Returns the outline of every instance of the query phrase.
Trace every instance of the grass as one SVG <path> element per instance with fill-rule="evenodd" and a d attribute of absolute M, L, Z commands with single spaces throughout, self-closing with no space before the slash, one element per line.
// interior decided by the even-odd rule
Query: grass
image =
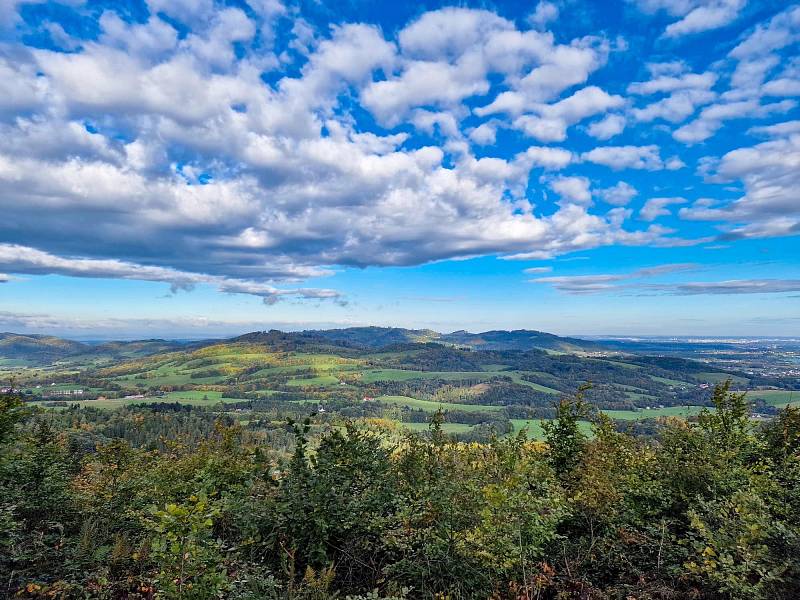
<path fill-rule="evenodd" d="M 513 427 L 512 435 L 518 433 L 521 429 L 526 428 L 528 439 L 542 439 L 544 436 L 544 432 L 541 426 L 541 420 L 535 419 L 531 420 L 517 419 L 510 419 Z M 584 421 L 580 421 L 578 425 L 581 431 L 589 435 L 591 434 L 591 423 Z"/>
<path fill-rule="evenodd" d="M 316 386 L 331 386 L 340 384 L 338 378 L 332 375 L 321 375 L 316 377 L 292 379 L 287 381 L 287 385 L 291 387 Z"/>
<path fill-rule="evenodd" d="M 671 407 L 648 409 L 644 409 L 635 411 L 619 410 L 606 410 L 602 411 L 611 418 L 617 420 L 638 420 L 650 418 L 665 417 L 669 416 L 685 418 L 699 414 L 703 407 L 699 406 L 675 406 Z"/>
<path fill-rule="evenodd" d="M 768 404 L 777 407 L 784 407 L 788 405 L 796 406 L 800 404 L 800 390 L 751 390 L 747 392 L 747 397 L 751 399 L 762 399 Z"/>
<path fill-rule="evenodd" d="M 658 403 L 658 398 L 649 394 L 626 391 L 625 394 L 628 399 L 638 402 L 645 402 Z"/>
<path fill-rule="evenodd" d="M 523 375 L 535 375 L 535 373 L 520 371 L 510 371 L 501 373 L 501 375 L 509 376 L 515 383 L 528 386 L 538 391 L 551 394 L 560 394 L 560 391 L 522 378 Z"/>
<path fill-rule="evenodd" d="M 463 410 L 467 412 L 476 412 L 499 411 L 504 408 L 500 406 L 476 405 L 449 403 L 441 403 L 424 400 L 403 396 L 380 396 L 375 399 L 384 403 L 416 409 L 421 409 L 430 412 L 434 412 L 440 409 L 447 411 L 448 409 L 455 410 Z"/>
<path fill-rule="evenodd" d="M 27 367 L 33 364 L 23 359 L 5 358 L 0 357 L 0 367 L 11 368 L 22 368 Z"/>
<path fill-rule="evenodd" d="M 700 380 L 711 384 L 715 384 L 723 382 L 729 379 L 736 385 L 745 385 L 749 383 L 748 379 L 727 373 L 713 372 L 701 372 L 695 374 L 695 377 Z"/>
<path fill-rule="evenodd" d="M 373 369 L 363 371 L 361 381 L 364 383 L 373 383 L 379 381 L 405 381 L 413 379 L 433 379 L 454 380 L 473 379 L 485 381 L 491 378 L 494 374 L 483 371 L 420 371 L 397 369 Z"/>
<path fill-rule="evenodd" d="M 669 386 L 678 387 L 685 387 L 689 385 L 687 382 L 658 376 L 650 375 L 649 377 L 653 380 L 657 382 L 662 383 Z"/>
<path fill-rule="evenodd" d="M 234 403 L 242 400 L 230 398 L 222 398 L 222 392 L 216 391 L 207 391 L 194 390 L 170 392 L 158 397 L 136 398 L 127 399 L 123 398 L 115 399 L 70 401 L 68 398 L 63 400 L 68 404 L 78 404 L 82 407 L 93 407 L 103 409 L 112 409 L 125 406 L 149 404 L 164 402 L 176 403 L 197 406 L 214 406 L 220 402 L 227 403 Z M 33 404 L 44 405 L 54 400 L 32 402 Z"/>
<path fill-rule="evenodd" d="M 515 383 L 528 386 L 538 391 L 553 394 L 560 394 L 558 390 L 530 381 L 523 380 L 521 376 L 530 373 L 522 371 L 501 371 L 502 365 L 487 365 L 485 371 L 420 371 L 397 369 L 375 369 L 363 371 L 361 381 L 368 384 L 380 381 L 405 381 L 413 379 L 439 379 L 451 381 L 466 380 L 471 379 L 485 381 L 497 376 L 510 377 Z"/>

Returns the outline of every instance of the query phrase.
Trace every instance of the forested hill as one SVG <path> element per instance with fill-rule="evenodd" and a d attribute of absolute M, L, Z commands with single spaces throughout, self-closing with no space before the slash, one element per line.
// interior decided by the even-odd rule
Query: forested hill
<path fill-rule="evenodd" d="M 566 352 L 590 352 L 608 350 L 601 343 L 575 338 L 561 337 L 553 334 L 531 330 L 496 330 L 479 333 L 473 333 L 462 330 L 450 333 L 441 333 L 428 329 L 410 329 L 391 327 L 353 327 L 351 328 L 303 331 L 301 335 L 311 338 L 323 339 L 337 343 L 367 348 L 383 348 L 394 345 L 431 342 L 480 350 L 523 350 L 542 349 Z"/>
<path fill-rule="evenodd" d="M 116 341 L 94 344 L 61 338 L 56 336 L 12 333 L 0 333 L 0 359 L 18 360 L 31 364 L 45 364 L 65 360 L 89 360 L 93 358 L 105 358 L 122 359 L 146 356 L 192 346 L 175 341 L 161 340 Z"/>
<path fill-rule="evenodd" d="M 569 352 L 603 351 L 608 349 L 599 343 L 581 339 L 568 337 L 563 337 L 548 333 L 530 330 L 515 330 L 511 331 L 495 330 L 481 333 L 472 333 L 465 331 L 459 331 L 440 336 L 438 341 L 470 347 L 483 350 L 519 350 L 542 349 Z"/>
<path fill-rule="evenodd" d="M 210 340 L 188 344 L 170 340 L 118 341 L 94 344 L 65 339 L 53 336 L 0 333 L 0 359 L 15 359 L 40 364 L 69 359 L 110 358 L 116 359 L 141 357 L 183 349 L 194 349 L 218 343 L 254 343 L 278 350 L 290 351 L 305 347 L 317 347 L 324 345 L 362 349 L 381 349 L 393 346 L 434 342 L 446 345 L 482 350 L 526 350 L 541 349 L 572 353 L 602 351 L 605 347 L 596 342 L 572 338 L 566 338 L 543 332 L 524 330 L 473 333 L 462 331 L 445 334 L 426 329 L 419 330 L 390 327 L 352 327 L 350 328 L 288 332 L 273 330 L 253 332 L 225 340 Z"/>
<path fill-rule="evenodd" d="M 90 347 L 85 344 L 52 336 L 36 335 L 24 335 L 6 332 L 0 334 L 0 357 L 4 358 L 37 361 L 50 361 L 87 351 Z"/>

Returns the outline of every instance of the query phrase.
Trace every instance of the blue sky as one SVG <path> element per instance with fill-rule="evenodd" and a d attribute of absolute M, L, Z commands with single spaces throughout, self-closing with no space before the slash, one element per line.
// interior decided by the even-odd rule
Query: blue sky
<path fill-rule="evenodd" d="M 439 329 L 531 328 L 565 334 L 800 335 L 800 4 L 749 0 L 661 0 L 423 3 L 172 0 L 35 2 L 0 0 L 0 290 L 0 330 L 55 333 L 87 338 L 224 335 L 268 327 L 297 328 L 376 324 Z"/>

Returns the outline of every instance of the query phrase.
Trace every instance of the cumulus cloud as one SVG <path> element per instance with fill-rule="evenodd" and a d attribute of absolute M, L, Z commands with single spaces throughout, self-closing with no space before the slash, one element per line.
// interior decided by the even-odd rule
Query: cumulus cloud
<path fill-rule="evenodd" d="M 555 3 L 543 0 L 538 3 L 533 13 L 528 17 L 528 21 L 532 24 L 540 28 L 557 19 L 559 15 L 559 8 Z"/>
<path fill-rule="evenodd" d="M 746 0 L 629 0 L 645 13 L 654 13 L 663 11 L 672 16 L 681 18 L 667 26 L 664 32 L 664 37 L 673 38 L 715 29 L 725 26 L 735 21 L 746 4 Z"/>
<path fill-rule="evenodd" d="M 702 200 L 680 210 L 680 216 L 686 219 L 704 221 L 716 221 L 724 224 L 722 237 L 729 239 L 794 235 L 800 233 L 800 206 L 797 201 L 797 190 L 800 186 L 800 139 L 791 126 L 784 125 L 770 131 L 775 137 L 751 147 L 740 148 L 726 153 L 712 167 L 707 175 L 711 180 L 721 182 L 740 181 L 744 184 L 745 194 L 730 202 L 724 203 Z"/>
<path fill-rule="evenodd" d="M 602 141 L 607 140 L 619 134 L 624 130 L 626 121 L 622 115 L 615 114 L 611 114 L 601 120 L 591 123 L 587 129 L 588 134 L 593 137 Z"/>
<path fill-rule="evenodd" d="M 646 201 L 639 212 L 639 219 L 646 221 L 653 221 L 661 216 L 668 216 L 672 212 L 667 208 L 671 205 L 686 203 L 686 199 L 678 197 L 667 197 L 665 198 L 652 198 Z"/>
<path fill-rule="evenodd" d="M 627 206 L 634 197 L 638 195 L 638 191 L 632 186 L 624 181 L 621 181 L 615 185 L 608 188 L 597 190 L 596 194 L 605 202 L 614 206 Z"/>
<path fill-rule="evenodd" d="M 798 103 L 788 100 L 765 104 L 761 104 L 758 99 L 714 104 L 703 109 L 697 119 L 675 130 L 673 137 L 677 140 L 687 144 L 692 144 L 705 141 L 713 135 L 723 126 L 724 122 L 732 119 L 755 118 L 763 118 L 775 113 L 784 113 L 796 107 Z"/>
<path fill-rule="evenodd" d="M 659 146 L 654 145 L 646 146 L 612 146 L 598 147 L 582 154 L 582 159 L 586 161 L 607 166 L 616 170 L 631 169 L 661 170 L 665 166 L 660 156 Z"/>
<path fill-rule="evenodd" d="M 532 112 L 523 115 L 514 120 L 513 126 L 538 140 L 547 142 L 562 141 L 566 139 L 568 127 L 590 116 L 612 109 L 621 107 L 624 103 L 622 96 L 610 95 L 603 90 L 595 86 L 589 86 L 558 102 L 551 104 L 531 105 Z"/>
<path fill-rule="evenodd" d="M 693 9 L 680 20 L 667 26 L 664 33 L 665 37 L 678 37 L 684 35 L 697 33 L 726 26 L 737 18 L 741 10 L 746 4 L 745 0 L 713 0 L 703 3 Z"/>
<path fill-rule="evenodd" d="M 629 227 L 635 190 L 626 183 L 589 185 L 585 171 L 679 169 L 684 162 L 654 143 L 608 146 L 566 145 L 572 135 L 606 140 L 657 119 L 680 124 L 703 106 L 700 116 L 674 135 L 682 141 L 703 140 L 742 107 L 752 116 L 774 116 L 791 108 L 791 101 L 764 102 L 761 98 L 716 95 L 717 73 L 693 73 L 680 61 L 649 64 L 650 79 L 626 86 L 633 99 L 623 98 L 613 77 L 603 79 L 605 90 L 589 80 L 624 43 L 598 34 L 564 40 L 545 28 L 557 12 L 556 3 L 539 2 L 528 23 L 511 21 L 490 10 L 451 8 L 425 12 L 393 34 L 371 24 L 341 22 L 329 28 L 315 28 L 276 0 L 251 0 L 233 7 L 206 0 L 150 0 L 150 16 L 133 23 L 110 7 L 95 18 L 96 36 L 72 40 L 58 23 L 24 25 L 58 34 L 62 48 L 29 47 L 12 33 L 0 51 L 0 229 L 4 272 L 143 279 L 183 288 L 200 285 L 266 298 L 339 298 L 334 291 L 301 283 L 348 266 L 415 265 L 436 260 L 486 255 L 532 259 L 611 244 L 690 244 L 659 225 Z M 795 14 L 787 11 L 757 29 L 731 52 L 730 60 L 744 63 L 736 79 L 763 69 L 762 94 L 789 93 L 794 73 L 787 66 L 770 82 L 770 53 L 793 42 Z M 746 206 L 771 202 L 752 170 L 741 174 L 749 194 L 736 207 L 691 205 L 684 217 L 729 222 L 726 236 L 792 230 L 785 210 L 780 222 Z M 661 6 L 653 0 L 650 7 L 686 20 L 702 4 L 693 0 Z M 714 177 L 736 179 L 736 154 L 722 158 Z M 755 132 L 785 144 L 788 127 Z M 775 160 L 772 149 L 754 147 L 760 159 Z M 536 187 L 555 190 L 559 201 L 553 202 Z M 592 205 L 592 189 L 610 207 Z M 291 27 L 274 28 L 291 13 Z M 786 166 L 786 190 L 794 184 Z M 577 172 L 561 177 L 558 172 L 569 167 Z"/>
<path fill-rule="evenodd" d="M 77 277 L 122 279 L 161 282 L 169 284 L 173 292 L 181 290 L 190 290 L 199 284 L 215 285 L 223 293 L 256 295 L 262 298 L 266 304 L 273 304 L 283 298 L 292 296 L 307 299 L 338 299 L 341 295 L 334 290 L 306 288 L 294 289 L 280 289 L 262 282 L 232 279 L 233 278 L 177 271 L 175 269 L 137 264 L 113 259 L 91 259 L 58 256 L 20 245 L 0 244 L 0 265 L 9 271 L 33 274 L 57 274 Z"/>
<path fill-rule="evenodd" d="M 568 177 L 561 176 L 553 179 L 549 182 L 549 187 L 562 198 L 566 200 L 582 204 L 587 204 L 591 202 L 590 182 L 588 178 L 576 176 Z"/>
<path fill-rule="evenodd" d="M 769 126 L 763 126 L 753 127 L 748 130 L 748 133 L 773 137 L 774 136 L 785 136 L 791 134 L 800 133 L 800 120 L 794 120 L 774 124 Z"/>

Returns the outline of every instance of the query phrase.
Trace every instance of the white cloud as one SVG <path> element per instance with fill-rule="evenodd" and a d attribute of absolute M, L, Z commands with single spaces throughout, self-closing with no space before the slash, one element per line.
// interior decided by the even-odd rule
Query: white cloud
<path fill-rule="evenodd" d="M 525 162 L 528 168 L 535 167 L 541 167 L 554 170 L 562 169 L 571 163 L 574 159 L 573 154 L 568 150 L 561 148 L 534 146 L 530 146 L 523 154 L 519 156 L 518 160 Z"/>
<path fill-rule="evenodd" d="M 692 10 L 680 20 L 667 26 L 664 33 L 665 37 L 677 37 L 701 32 L 726 26 L 735 20 L 746 3 L 746 0 L 710 0 L 701 4 Z"/>
<path fill-rule="evenodd" d="M 630 112 L 636 120 L 643 122 L 649 122 L 659 118 L 674 123 L 683 121 L 694 113 L 698 106 L 712 102 L 718 95 L 711 90 L 717 80 L 717 75 L 711 72 L 707 72 L 699 74 L 683 72 L 683 65 L 677 65 L 667 71 L 657 66 L 654 78 L 648 81 L 633 83 L 628 86 L 628 93 L 639 95 L 668 94 L 667 96 L 649 104 L 642 108 L 635 108 Z"/>
<path fill-rule="evenodd" d="M 646 201 L 639 212 L 639 219 L 651 222 L 662 216 L 668 216 L 672 212 L 667 208 L 671 205 L 687 203 L 686 199 L 678 197 L 668 197 L 664 198 L 653 198 Z"/>
<path fill-rule="evenodd" d="M 630 112 L 637 121 L 649 122 L 659 118 L 673 123 L 680 123 L 696 112 L 697 107 L 711 102 L 717 97 L 714 92 L 699 90 L 680 90 L 673 93 L 667 97 L 639 109 L 634 109 Z"/>
<path fill-rule="evenodd" d="M 610 114 L 601 120 L 591 123 L 587 129 L 589 135 L 597 139 L 605 141 L 619 134 L 624 130 L 626 122 L 622 115 L 614 114 Z"/>
<path fill-rule="evenodd" d="M 800 39 L 800 6 L 790 6 L 784 11 L 774 16 L 765 24 L 758 24 L 752 33 L 748 36 L 728 54 L 732 57 L 739 60 L 748 60 L 784 48 Z"/>
<path fill-rule="evenodd" d="M 659 170 L 664 168 L 664 164 L 660 157 L 659 149 L 657 145 L 639 146 L 632 146 L 612 146 L 598 147 L 581 155 L 583 160 L 607 166 L 613 169 L 618 170 L 627 168 L 633 169 Z"/>
<path fill-rule="evenodd" d="M 627 0 L 637 5 L 642 12 L 650 14 L 663 11 L 672 16 L 682 18 L 668 25 L 664 33 L 664 37 L 678 37 L 719 28 L 729 24 L 738 18 L 739 14 L 746 4 L 746 0 Z"/>
<path fill-rule="evenodd" d="M 790 78 L 778 78 L 764 84 L 761 91 L 765 96 L 800 96 L 800 79 Z"/>
<path fill-rule="evenodd" d="M 775 113 L 783 113 L 792 109 L 797 105 L 795 101 L 787 100 L 762 105 L 758 100 L 743 100 L 745 101 L 712 104 L 701 111 L 697 119 L 674 131 L 673 137 L 677 140 L 687 144 L 702 142 L 714 135 L 723 125 L 726 120 L 748 118 L 763 118 Z"/>
<path fill-rule="evenodd" d="M 614 206 L 626 206 L 639 193 L 634 187 L 623 181 L 609 188 L 598 190 L 596 193 L 603 201 Z"/>
<path fill-rule="evenodd" d="M 689 271 L 695 269 L 697 265 L 690 263 L 679 263 L 677 264 L 667 264 L 644 268 L 628 273 L 541 277 L 529 280 L 531 283 L 546 284 L 550 285 L 559 291 L 570 294 L 581 295 L 604 293 L 623 290 L 628 287 L 639 287 L 643 284 L 629 284 L 624 282 L 653 278 L 672 273 Z"/>
<path fill-rule="evenodd" d="M 696 73 L 677 73 L 673 70 L 669 70 L 667 74 L 662 74 L 661 67 L 656 67 L 657 76 L 653 79 L 645 82 L 636 82 L 627 86 L 628 93 L 640 95 L 650 95 L 658 93 L 669 93 L 681 90 L 710 90 L 717 81 L 718 76 L 714 72 Z M 668 63 L 671 68 L 684 68 L 681 65 L 673 67 L 674 63 Z"/>
<path fill-rule="evenodd" d="M 568 177 L 560 176 L 549 181 L 549 187 L 563 199 L 582 204 L 586 204 L 591 203 L 590 183 L 588 178 L 577 176 Z"/>
<path fill-rule="evenodd" d="M 532 24 L 540 28 L 557 19 L 559 15 L 559 8 L 555 3 L 543 0 L 537 4 L 533 13 L 528 17 L 528 21 Z"/>
<path fill-rule="evenodd" d="M 472 141 L 482 146 L 494 144 L 496 140 L 496 135 L 497 129 L 495 125 L 491 123 L 483 123 L 469 132 L 469 136 Z"/>
<path fill-rule="evenodd" d="M 220 292 L 260 296 L 266 304 L 273 304 L 284 297 L 296 296 L 307 299 L 335 299 L 341 297 L 337 291 L 325 289 L 280 289 L 264 283 L 193 273 L 181 272 L 170 268 L 137 264 L 113 259 L 97 259 L 66 257 L 58 256 L 29 247 L 10 244 L 0 244 L 0 264 L 9 271 L 31 274 L 58 274 L 78 277 L 123 279 L 160 282 L 168 283 L 174 291 L 191 289 L 197 284 L 207 284 L 216 286 Z M 310 275 L 314 271 L 310 271 L 302 275 Z"/>
<path fill-rule="evenodd" d="M 725 223 L 723 237 L 728 239 L 796 235 L 800 232 L 800 206 L 797 201 L 797 190 L 800 185 L 800 137 L 793 132 L 791 127 L 784 127 L 770 131 L 776 137 L 751 147 L 740 148 L 727 153 L 717 163 L 709 175 L 713 181 L 727 182 L 740 180 L 744 183 L 745 194 L 729 203 L 696 202 L 692 206 L 681 209 L 680 216 L 686 219 Z"/>
<path fill-rule="evenodd" d="M 748 133 L 770 136 L 784 136 L 796 133 L 800 133 L 800 120 L 794 120 L 775 124 L 768 126 L 764 126 L 754 127 L 748 130 Z"/>
<path fill-rule="evenodd" d="M 514 127 L 539 140 L 549 142 L 565 140 L 568 127 L 590 116 L 612 109 L 621 107 L 624 103 L 623 97 L 610 95 L 596 86 L 590 86 L 577 91 L 569 97 L 553 104 L 536 106 L 533 113 L 518 117 L 513 123 Z"/>
<path fill-rule="evenodd" d="M 490 11 L 450 7 L 424 13 L 421 17 L 400 31 L 398 38 L 403 53 L 413 59 L 436 60 L 459 57 L 474 46 L 483 42 L 489 34 L 499 31 L 508 31 L 514 29 L 513 24 Z"/>
<path fill-rule="evenodd" d="M 717 82 L 713 73 L 691 74 L 680 60 L 648 65 L 653 80 L 631 84 L 629 91 L 650 105 L 632 109 L 630 100 L 586 82 L 622 44 L 598 35 L 559 41 L 552 32 L 525 28 L 490 11 L 455 8 L 423 13 L 395 36 L 369 24 L 343 24 L 317 30 L 292 11 L 291 29 L 278 36 L 269 28 L 290 13 L 276 0 L 251 0 L 248 10 L 218 6 L 206 0 L 152 0 L 153 13 L 146 21 L 130 24 L 110 9 L 98 17 L 98 34 L 67 53 L 5 41 L 0 59 L 0 237 L 6 246 L 27 249 L 26 260 L 7 258 L 2 272 L 63 272 L 78 276 L 103 276 L 210 285 L 226 291 L 271 297 L 317 297 L 300 282 L 343 266 L 414 265 L 436 260 L 494 254 L 506 257 L 542 257 L 610 244 L 686 244 L 660 225 L 626 231 L 634 189 L 623 182 L 595 193 L 614 208 L 591 206 L 590 186 L 580 169 L 593 170 L 592 163 L 616 169 L 678 169 L 684 164 L 652 143 L 599 147 L 583 152 L 543 144 L 567 139 L 569 128 L 588 118 L 587 133 L 602 141 L 620 134 L 626 125 L 658 118 L 678 122 L 707 100 Z M 771 115 L 791 105 L 719 96 L 692 126 L 712 132 L 746 102 L 754 114 Z M 533 206 L 538 184 L 556 189 L 561 200 Z M 793 32 L 790 16 L 770 25 L 770 49 L 781 43 L 775 31 Z M 774 60 L 752 51 L 738 78 Z M 778 94 L 795 75 L 785 68 L 766 87 Z M 552 17 L 553 5 L 542 2 L 533 15 L 537 27 Z M 515 127 L 543 143 L 525 148 Z M 493 146 L 512 138 L 516 154 Z M 570 166 L 577 172 L 566 178 L 552 174 Z M 673 13 L 682 18 L 698 6 L 692 4 Z M 285 36 L 290 38 L 284 49 L 272 47 Z"/>
<path fill-rule="evenodd" d="M 779 293 L 800 292 L 800 280 L 794 279 L 745 279 L 743 280 L 729 280 L 710 282 L 691 282 L 666 286 L 651 286 L 657 289 L 661 289 L 677 295 L 725 295 Z"/>

